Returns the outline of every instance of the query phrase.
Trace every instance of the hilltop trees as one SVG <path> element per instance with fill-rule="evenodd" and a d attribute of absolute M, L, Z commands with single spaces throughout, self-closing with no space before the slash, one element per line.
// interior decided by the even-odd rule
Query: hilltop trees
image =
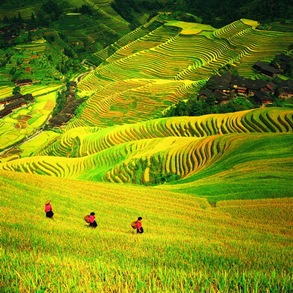
<path fill-rule="evenodd" d="M 62 7 L 55 2 L 48 0 L 48 1 L 43 3 L 41 7 L 41 10 L 46 14 L 47 14 L 52 21 L 57 20 L 61 15 L 63 11 Z"/>
<path fill-rule="evenodd" d="M 134 19 L 134 11 L 137 12 L 141 12 L 140 8 L 136 1 L 134 0 L 128 0 L 120 1 L 114 0 L 111 4 L 112 8 L 118 12 L 123 18 L 129 22 L 132 22 Z"/>
<path fill-rule="evenodd" d="M 241 18 L 245 18 L 254 19 L 263 23 L 287 19 L 292 19 L 293 9 L 292 1 L 288 0 L 281 0 L 277 1 L 271 0 L 259 0 L 255 1 L 249 0 L 242 0 L 236 1 L 226 0 L 222 0 L 220 5 L 218 5 L 218 1 L 214 0 L 207 1 L 203 0 L 193 1 L 195 0 L 175 1 L 171 0 L 162 2 L 145 0 L 138 3 L 134 0 L 114 0 L 111 4 L 114 9 L 126 20 L 132 23 L 135 21 L 135 12 L 140 13 L 143 9 L 151 11 L 158 10 L 162 8 L 167 8 L 173 11 L 181 11 L 194 14 L 203 19 L 203 23 L 210 24 L 215 27 L 221 27 Z"/>
<path fill-rule="evenodd" d="M 84 14 L 93 15 L 93 11 L 91 7 L 88 5 L 84 4 L 79 8 L 77 8 L 73 10 L 73 12 L 78 13 Z"/>
<path fill-rule="evenodd" d="M 146 0 L 142 1 L 138 4 L 139 3 L 135 0 L 126 0 L 122 1 L 118 0 L 114 0 L 111 4 L 112 8 L 117 12 L 126 20 L 131 23 L 136 23 L 134 12 L 138 13 L 142 12 L 142 9 L 150 10 L 154 10 L 162 8 L 169 3 L 165 4 L 157 1 L 152 1 Z"/>

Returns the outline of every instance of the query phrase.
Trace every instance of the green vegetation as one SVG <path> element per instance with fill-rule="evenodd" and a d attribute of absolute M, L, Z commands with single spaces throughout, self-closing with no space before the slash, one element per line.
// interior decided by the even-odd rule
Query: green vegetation
<path fill-rule="evenodd" d="M 2 273 L 0 277 L 0 287 L 7 292 L 25 291 L 30 292 L 107 292 L 111 291 L 124 292 L 216 292 L 289 292 L 293 290 L 291 281 L 292 263 L 292 199 L 288 198 L 272 200 L 223 201 L 213 208 L 204 200 L 182 193 L 176 193 L 150 188 L 103 184 L 65 180 L 36 175 L 7 172 L 0 172 L 1 182 L 1 250 Z M 86 228 L 83 217 L 92 211 L 96 211 L 97 229 Z M 141 216 L 145 233 L 141 235 L 135 235 L 129 223 Z M 46 219 L 42 206 L 49 198 L 52 202 L 55 220 Z"/>
<path fill-rule="evenodd" d="M 237 163 L 240 155 L 253 165 L 255 159 L 263 160 L 265 167 L 265 161 L 270 159 L 287 158 L 292 161 L 292 151 L 291 147 L 293 126 L 292 119 L 292 110 L 286 110 L 275 108 L 265 108 L 226 114 L 215 114 L 198 117 L 180 117 L 159 119 L 128 125 L 110 127 L 102 129 L 95 127 L 82 127 L 74 128 L 57 137 L 46 146 L 42 145 L 33 157 L 19 159 L 4 163 L 0 165 L 1 170 L 28 172 L 36 174 L 40 171 L 44 174 L 56 177 L 85 180 L 150 185 L 167 183 L 181 186 L 173 188 L 183 188 L 185 181 L 192 182 L 193 189 L 197 182 L 199 174 L 206 174 L 206 170 L 216 171 L 220 165 L 220 172 L 227 170 L 228 165 L 221 165 L 230 155 Z M 260 144 L 266 146 L 262 152 L 258 146 Z M 284 147 L 280 147 L 283 141 L 286 142 Z M 275 147 L 271 147 L 270 140 Z M 263 152 L 263 158 L 259 154 Z M 288 173 L 286 168 L 284 174 Z M 241 152 L 242 147 L 245 151 Z M 229 167 L 233 170 L 234 166 Z M 292 185 L 288 184 L 285 188 Z"/>
<path fill-rule="evenodd" d="M 274 58 L 277 54 L 285 61 L 292 52 L 293 36 L 289 19 L 293 5 L 286 0 L 277 2 L 241 0 L 236 3 L 226 0 L 219 3 L 203 1 L 132 1 L 81 0 L 63 1 L 51 0 L 39 1 L 16 0 L 0 2 L 0 97 L 1 101 L 0 138 L 0 259 L 1 265 L 0 292 L 181 292 L 231 293 L 258 292 L 293 292 L 292 279 L 293 138 L 292 83 L 292 64 Z M 267 81 L 283 81 L 274 103 L 264 108 L 271 100 L 261 100 L 263 108 L 247 94 L 252 88 L 245 89 L 245 83 L 229 83 L 228 88 L 216 88 L 232 98 L 228 101 L 212 95 L 196 97 L 211 76 L 228 72 L 253 80 L 261 78 Z M 272 79 L 263 76 L 251 67 L 259 60 L 280 68 L 282 75 Z M 34 95 L 34 103 L 15 102 L 22 106 L 7 113 L 4 104 L 19 98 L 10 96 L 18 93 Z M 143 217 L 144 234 L 138 236 L 129 224 L 139 216 Z M 92 211 L 96 212 L 98 227 L 94 229 L 87 228 L 83 218 Z M 46 219 L 42 205 L 52 198 L 54 220 Z M 261 89 L 273 93 L 274 84 L 271 88 Z"/>

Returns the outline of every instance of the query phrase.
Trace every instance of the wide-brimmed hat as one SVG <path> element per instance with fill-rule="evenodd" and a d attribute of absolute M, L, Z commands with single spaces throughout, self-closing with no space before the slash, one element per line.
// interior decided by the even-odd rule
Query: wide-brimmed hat
<path fill-rule="evenodd" d="M 50 200 L 46 202 L 45 205 L 46 205 L 50 204 L 51 200 Z"/>

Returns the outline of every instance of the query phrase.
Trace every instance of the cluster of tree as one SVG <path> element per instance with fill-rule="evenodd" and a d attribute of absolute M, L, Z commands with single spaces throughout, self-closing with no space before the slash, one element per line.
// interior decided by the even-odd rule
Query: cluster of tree
<path fill-rule="evenodd" d="M 191 96 L 186 100 L 188 101 L 180 101 L 176 104 L 172 105 L 165 113 L 162 117 L 184 116 L 201 116 L 201 115 L 213 113 L 215 109 L 215 98 L 213 97 L 207 98 L 207 100 L 205 101 L 199 101 L 197 100 L 197 96 Z"/>
<path fill-rule="evenodd" d="M 51 0 L 47 0 L 49 1 L 43 2 L 43 3 L 40 10 L 42 12 L 52 21 L 58 20 L 60 16 L 61 16 L 63 12 L 63 8 L 62 3 L 55 2 Z"/>
<path fill-rule="evenodd" d="M 202 19 L 204 23 L 209 24 L 215 27 L 221 27 L 241 18 L 247 18 L 256 20 L 262 23 L 269 23 L 274 21 L 278 21 L 286 19 L 292 19 L 293 11 L 293 3 L 289 0 L 281 0 L 277 1 L 273 0 L 242 0 L 236 1 L 226 0 L 222 0 L 219 6 L 218 0 L 212 0 L 208 1 L 204 0 L 196 0 L 174 1 L 170 0 L 166 1 L 144 1 L 138 2 L 134 0 L 114 0 L 111 4 L 114 9 L 124 18 L 131 23 L 135 20 L 134 12 L 141 12 L 141 9 L 151 10 L 152 11 L 164 8 L 170 9 L 172 11 L 181 11 L 190 13 L 196 15 Z"/>
<path fill-rule="evenodd" d="M 49 0 L 43 3 L 38 11 L 36 16 L 32 12 L 30 19 L 23 19 L 20 12 L 18 12 L 18 16 L 16 18 L 15 14 L 12 18 L 7 17 L 7 15 L 4 15 L 3 19 L 0 19 L 0 23 L 4 24 L 2 25 L 7 25 L 16 24 L 21 28 L 23 28 L 24 23 L 28 25 L 28 29 L 31 29 L 31 27 L 37 27 L 35 26 L 45 27 L 49 25 L 51 21 L 55 21 L 59 19 L 63 12 L 63 7 L 60 2 L 60 4 L 51 0 Z"/>
<path fill-rule="evenodd" d="M 78 60 L 72 59 L 74 58 L 69 58 L 66 60 L 65 61 L 63 57 L 61 61 L 56 65 L 56 69 L 64 75 L 71 71 L 77 71 L 82 67 Z M 48 59 L 50 58 L 49 56 Z M 52 61 L 52 58 L 51 59 Z"/>
<path fill-rule="evenodd" d="M 11 54 L 7 53 L 2 57 L 4 58 L 0 59 L 0 68 L 3 68 L 4 67 L 9 63 L 12 56 Z M 0 42 L 1 44 L 1 40 Z M 1 49 L 1 45 L 0 47 Z"/>
<path fill-rule="evenodd" d="M 67 101 L 67 96 L 70 91 L 70 82 L 67 82 L 66 84 L 66 88 L 61 91 L 58 91 L 58 93 L 55 106 L 53 110 L 52 115 L 53 117 L 59 114 L 59 112 L 65 108 Z"/>
<path fill-rule="evenodd" d="M 23 20 L 20 12 L 18 12 L 18 16 L 16 18 L 15 14 L 12 18 L 8 18 L 5 14 L 2 21 L 3 24 L 19 24 L 20 26 L 23 25 Z"/>
<path fill-rule="evenodd" d="M 157 10 L 166 7 L 166 6 L 168 2 L 164 4 L 164 3 L 158 1 L 154 1 L 144 0 L 139 2 L 135 0 L 126 0 L 122 1 L 118 0 L 114 0 L 111 4 L 112 8 L 118 13 L 126 20 L 132 24 L 133 28 L 138 25 L 137 21 L 135 19 L 135 12 L 137 13 L 141 13 L 142 9 L 149 10 Z"/>
<path fill-rule="evenodd" d="M 282 71 L 282 75 L 283 75 L 292 79 L 293 77 L 293 59 L 287 62 L 281 62 L 279 58 L 277 56 L 271 61 L 270 65 L 276 68 L 280 68 Z"/>
<path fill-rule="evenodd" d="M 41 3 L 40 2 L 40 0 L 12 0 L 14 1 L 8 0 L 1 0 L 0 3 L 0 7 L 6 8 L 23 7 L 30 5 L 37 4 Z"/>
<path fill-rule="evenodd" d="M 187 6 L 191 13 L 198 15 L 203 18 L 203 22 L 213 25 L 215 27 L 220 27 L 230 23 L 241 18 L 247 18 L 256 20 L 262 23 L 275 21 L 285 19 L 292 19 L 293 7 L 292 1 L 288 0 L 281 0 L 277 1 L 273 0 L 242 0 L 236 1 L 226 0 L 222 0 L 220 6 L 216 0 L 207 1 L 203 0 L 193 1 L 195 0 L 185 0 Z"/>
<path fill-rule="evenodd" d="M 79 8 L 76 8 L 71 12 L 78 13 L 92 15 L 94 14 L 94 12 L 91 7 L 85 4 L 83 5 Z"/>
<path fill-rule="evenodd" d="M 14 82 L 18 79 L 22 72 L 22 71 L 17 69 L 16 67 L 12 67 L 9 72 L 9 73 L 11 76 L 11 81 Z"/>
<path fill-rule="evenodd" d="M 238 97 L 232 100 L 228 103 L 223 105 L 215 105 L 215 98 L 212 96 L 204 100 L 198 100 L 197 96 L 191 96 L 185 101 L 180 101 L 169 108 L 162 116 L 163 117 L 189 116 L 199 116 L 207 114 L 220 113 L 228 113 L 246 110 L 260 107 L 254 101 L 248 97 L 244 98 L 245 97 Z M 277 100 L 275 106 L 279 106 L 278 102 Z"/>
<path fill-rule="evenodd" d="M 158 185 L 163 184 L 169 182 L 175 181 L 181 179 L 181 176 L 177 174 L 172 174 L 174 173 L 170 172 L 166 174 L 159 172 L 157 171 L 159 170 L 150 170 L 150 181 L 147 183 L 143 183 L 146 185 Z"/>
<path fill-rule="evenodd" d="M 14 15 L 13 17 L 9 17 L 8 18 L 6 14 L 2 19 L 0 17 L 0 23 L 3 34 L 0 35 L 0 49 L 5 49 L 13 46 L 17 44 L 23 44 L 29 42 L 31 42 L 32 38 L 31 30 L 37 27 L 46 27 L 50 25 L 50 21 L 54 21 L 58 19 L 62 13 L 62 9 L 61 6 L 50 0 L 43 3 L 41 7 L 36 16 L 32 13 L 30 19 L 23 19 L 19 11 L 17 17 Z"/>

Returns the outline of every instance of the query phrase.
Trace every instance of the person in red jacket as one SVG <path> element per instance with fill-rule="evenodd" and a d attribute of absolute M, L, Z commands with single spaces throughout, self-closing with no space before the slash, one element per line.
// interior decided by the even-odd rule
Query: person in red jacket
<path fill-rule="evenodd" d="M 97 224 L 95 220 L 95 214 L 93 211 L 91 214 L 90 212 L 89 220 L 89 224 L 90 222 L 89 227 L 96 228 L 97 226 Z"/>
<path fill-rule="evenodd" d="M 141 221 L 142 219 L 142 217 L 138 217 L 138 220 L 136 222 L 137 233 L 138 233 L 142 234 L 144 232 Z"/>
<path fill-rule="evenodd" d="M 49 218 L 53 219 L 53 217 L 54 213 L 53 213 L 51 204 L 51 200 L 50 200 L 46 202 L 45 206 L 45 210 L 44 210 L 46 213 L 46 217 Z"/>

